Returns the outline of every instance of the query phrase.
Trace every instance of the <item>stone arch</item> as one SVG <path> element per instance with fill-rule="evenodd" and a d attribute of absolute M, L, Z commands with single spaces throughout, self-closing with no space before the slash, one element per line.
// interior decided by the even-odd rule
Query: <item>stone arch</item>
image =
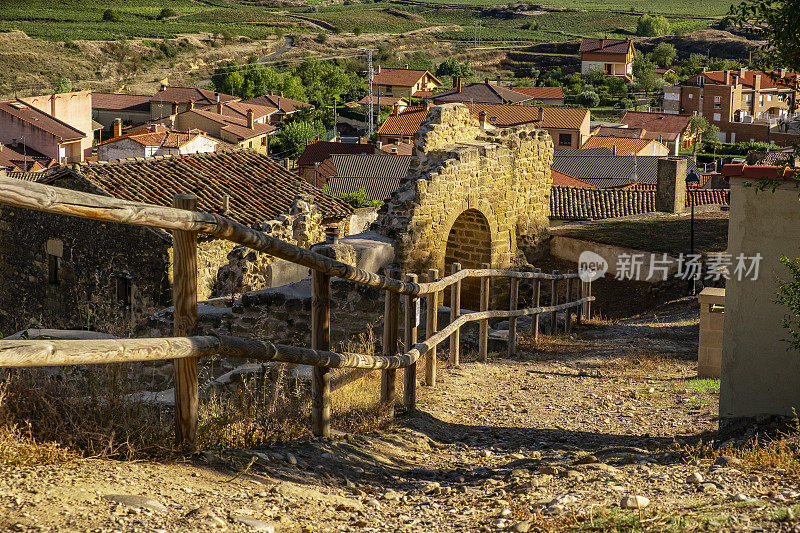
<path fill-rule="evenodd" d="M 459 214 L 453 221 L 446 235 L 444 246 L 444 272 L 449 275 L 453 263 L 460 263 L 463 268 L 481 268 L 484 263 L 492 263 L 492 253 L 496 240 L 493 236 L 489 222 L 482 212 L 476 209 L 467 209 Z M 471 309 L 478 309 L 479 304 L 480 282 L 475 277 L 462 281 L 462 306 Z"/>

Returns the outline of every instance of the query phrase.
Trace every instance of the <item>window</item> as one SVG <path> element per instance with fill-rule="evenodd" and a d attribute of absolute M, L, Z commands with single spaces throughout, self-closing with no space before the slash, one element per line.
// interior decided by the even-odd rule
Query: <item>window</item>
<path fill-rule="evenodd" d="M 689 99 L 693 99 L 693 96 L 695 96 L 691 93 L 689 93 L 688 96 Z"/>
<path fill-rule="evenodd" d="M 716 109 L 720 109 L 721 107 L 721 97 L 719 96 L 714 96 L 714 108 Z"/>
<path fill-rule="evenodd" d="M 572 134 L 568 134 L 563 133 L 559 134 L 559 146 L 572 146 Z"/>
<path fill-rule="evenodd" d="M 55 255 L 47 254 L 48 262 L 48 285 L 60 285 L 60 276 L 61 258 Z"/>
<path fill-rule="evenodd" d="M 721 114 L 719 113 L 714 113 L 713 116 L 713 120 L 716 121 L 720 121 L 721 119 Z"/>
<path fill-rule="evenodd" d="M 704 87 L 705 81 L 705 80 L 704 76 L 700 76 L 699 78 L 698 76 L 697 83 L 698 87 Z"/>
<path fill-rule="evenodd" d="M 130 310 L 131 306 L 132 292 L 132 285 L 131 280 L 128 276 L 113 276 L 113 287 L 115 298 L 115 302 L 121 310 Z"/>
<path fill-rule="evenodd" d="M 266 146 L 267 144 L 267 138 L 266 136 L 261 138 L 261 144 L 262 146 Z"/>

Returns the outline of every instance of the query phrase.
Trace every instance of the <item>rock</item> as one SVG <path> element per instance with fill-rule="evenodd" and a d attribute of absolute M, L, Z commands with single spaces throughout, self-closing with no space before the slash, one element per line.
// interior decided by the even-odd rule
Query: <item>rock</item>
<path fill-rule="evenodd" d="M 230 516 L 232 521 L 238 522 L 247 526 L 253 531 L 269 533 L 275 533 L 275 527 L 271 524 L 265 521 L 253 518 L 254 517 L 243 515 L 234 514 Z"/>
<path fill-rule="evenodd" d="M 755 499 L 750 497 L 745 494 L 740 493 L 735 495 L 734 498 L 735 499 L 742 502 L 748 503 L 752 503 L 758 500 Z"/>
<path fill-rule="evenodd" d="M 502 518 L 497 518 L 499 519 L 495 519 L 492 523 L 492 526 L 496 528 L 497 529 L 503 529 L 507 526 L 507 522 L 506 520 Z"/>
<path fill-rule="evenodd" d="M 291 465 L 297 465 L 298 462 L 296 456 L 295 456 L 291 453 L 287 453 L 286 456 L 286 461 Z"/>
<path fill-rule="evenodd" d="M 749 477 L 748 480 L 751 483 L 760 483 L 761 479 L 760 480 L 760 476 L 754 474 Z"/>
<path fill-rule="evenodd" d="M 703 478 L 701 474 L 697 472 L 694 472 L 687 477 L 687 483 L 694 484 L 698 484 L 703 483 Z"/>
<path fill-rule="evenodd" d="M 480 452 L 480 456 L 486 458 L 490 457 L 492 454 L 491 450 L 485 449 Z"/>
<path fill-rule="evenodd" d="M 139 495 L 115 495 L 114 494 L 104 496 L 101 498 L 133 508 L 148 509 L 155 512 L 163 512 L 167 510 L 165 506 L 153 498 Z"/>
<path fill-rule="evenodd" d="M 704 492 L 712 492 L 722 488 L 722 487 L 715 483 L 711 482 L 703 482 L 705 483 L 700 483 L 698 486 L 698 490 Z"/>
<path fill-rule="evenodd" d="M 210 527 L 226 528 L 227 526 L 226 522 L 219 517 L 208 508 L 206 507 L 200 507 L 189 511 L 186 515 L 187 518 L 195 519 L 199 520 Z"/>
<path fill-rule="evenodd" d="M 626 509 L 641 509 L 646 507 L 650 504 L 650 500 L 644 496 L 636 495 L 626 495 L 621 499 L 620 504 L 621 508 Z"/>
<path fill-rule="evenodd" d="M 522 521 L 514 524 L 508 530 L 515 533 L 527 533 L 530 529 L 530 523 L 526 521 Z"/>
<path fill-rule="evenodd" d="M 386 491 L 382 496 L 382 499 L 386 500 L 390 500 L 398 501 L 403 497 L 402 493 L 396 492 L 397 491 L 388 490 L 390 491 Z"/>
<path fill-rule="evenodd" d="M 555 476 L 560 474 L 561 469 L 557 467 L 551 466 L 541 466 L 538 471 L 542 474 L 551 475 Z"/>
<path fill-rule="evenodd" d="M 715 460 L 714 465 L 724 467 L 731 467 L 741 465 L 741 461 L 737 458 L 730 456 L 720 456 Z"/>
<path fill-rule="evenodd" d="M 503 508 L 500 514 L 501 516 L 501 517 L 505 518 L 509 517 L 512 513 L 512 511 L 508 508 Z"/>
<path fill-rule="evenodd" d="M 577 465 L 584 465 L 589 464 L 598 463 L 599 461 L 597 457 L 593 455 L 586 455 L 577 459 L 574 464 Z"/>
<path fill-rule="evenodd" d="M 370 498 L 365 501 L 366 505 L 377 508 L 381 507 L 380 503 L 377 499 L 373 498 Z"/>

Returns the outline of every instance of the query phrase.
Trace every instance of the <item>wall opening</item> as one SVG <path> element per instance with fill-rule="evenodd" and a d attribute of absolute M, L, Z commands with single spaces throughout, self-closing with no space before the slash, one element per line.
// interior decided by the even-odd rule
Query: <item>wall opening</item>
<path fill-rule="evenodd" d="M 447 240 L 445 252 L 445 275 L 450 275 L 453 262 L 461 263 L 462 268 L 481 268 L 483 263 L 491 263 L 491 250 L 492 242 L 491 233 L 488 221 L 480 211 L 470 209 L 463 212 L 454 222 Z M 478 310 L 480 302 L 480 280 L 476 278 L 462 280 L 461 305 L 463 309 Z M 449 300 L 449 291 L 446 291 L 446 299 Z"/>

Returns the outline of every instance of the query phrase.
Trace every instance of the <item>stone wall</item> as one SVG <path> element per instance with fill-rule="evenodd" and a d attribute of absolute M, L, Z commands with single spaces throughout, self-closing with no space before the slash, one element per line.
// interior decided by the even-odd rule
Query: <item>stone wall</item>
<path fill-rule="evenodd" d="M 380 211 L 378 220 L 373 226 L 376 231 L 396 240 L 396 259 L 403 271 L 424 274 L 430 267 L 449 272 L 451 262 L 457 260 L 464 265 L 476 266 L 487 257 L 494 268 L 508 268 L 524 262 L 524 257 L 517 254 L 520 249 L 531 257 L 546 236 L 549 222 L 550 166 L 552 161 L 553 143 L 547 132 L 524 126 L 483 132 L 464 104 L 447 104 L 432 108 L 425 122 L 415 136 L 413 155 L 409 175 Z M 477 235 L 484 235 L 488 226 L 489 242 Z M 477 238 L 481 244 L 460 241 Z"/>

